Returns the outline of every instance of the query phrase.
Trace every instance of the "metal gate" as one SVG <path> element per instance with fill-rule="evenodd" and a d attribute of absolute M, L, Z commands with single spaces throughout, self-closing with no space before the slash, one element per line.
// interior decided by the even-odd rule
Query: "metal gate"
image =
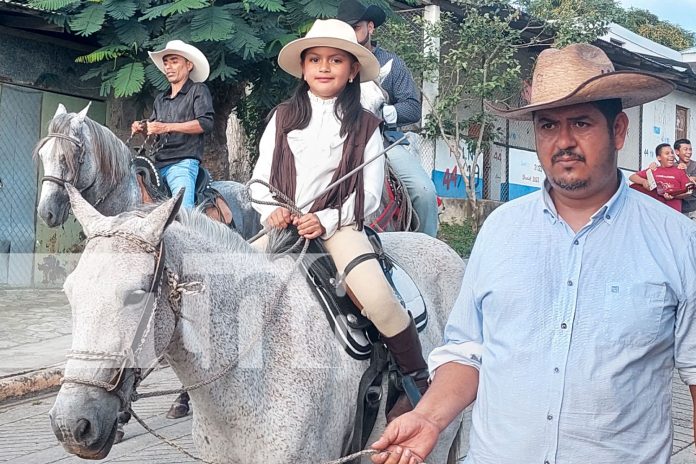
<path fill-rule="evenodd" d="M 40 116 L 42 95 L 40 91 L 7 85 L 2 85 L 0 89 L 0 285 L 21 286 L 31 285 L 35 236 L 35 209 L 37 194 L 37 169 L 32 159 L 32 150 L 39 137 L 40 131 Z"/>

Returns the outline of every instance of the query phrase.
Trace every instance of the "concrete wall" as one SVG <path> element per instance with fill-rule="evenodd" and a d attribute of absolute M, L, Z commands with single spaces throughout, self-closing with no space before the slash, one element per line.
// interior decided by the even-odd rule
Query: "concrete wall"
<path fill-rule="evenodd" d="M 17 85 L 27 86 L 44 90 L 95 99 L 104 100 L 99 95 L 99 81 L 84 82 L 79 78 L 88 69 L 86 65 L 74 63 L 76 57 L 89 53 L 93 48 L 57 39 L 48 39 L 47 37 L 0 26 L 0 81 Z"/>

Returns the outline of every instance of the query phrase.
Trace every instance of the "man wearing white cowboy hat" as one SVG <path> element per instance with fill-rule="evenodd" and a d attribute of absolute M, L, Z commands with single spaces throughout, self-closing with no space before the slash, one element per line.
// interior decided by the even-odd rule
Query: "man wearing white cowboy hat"
<path fill-rule="evenodd" d="M 209 64 L 204 54 L 195 47 L 180 40 L 171 40 L 162 51 L 149 52 L 150 58 L 171 84 L 170 90 L 158 95 L 155 100 L 152 114 L 146 125 L 136 120 L 132 125 L 132 133 L 145 132 L 149 135 L 156 135 L 161 145 L 155 154 L 156 166 L 174 194 L 182 188 L 186 188 L 182 206 L 193 209 L 195 200 L 195 181 L 203 155 L 204 135 L 212 131 L 214 113 L 211 94 L 204 82 L 209 74 Z"/>
<path fill-rule="evenodd" d="M 173 195 L 181 189 L 185 188 L 182 206 L 190 208 L 195 207 L 195 184 L 203 154 L 204 144 L 204 134 L 212 132 L 214 113 L 211 94 L 207 86 L 203 82 L 209 77 L 209 64 L 204 54 L 195 47 L 180 40 L 172 40 L 167 43 L 164 49 L 149 53 L 150 58 L 167 79 L 171 85 L 169 90 L 157 96 L 153 105 L 153 112 L 146 125 L 139 121 L 132 122 L 132 133 L 145 132 L 149 135 L 156 135 L 161 144 L 155 155 L 155 164 L 161 174 L 165 179 Z M 166 417 L 174 419 L 186 416 L 189 411 L 189 395 L 184 391 L 173 403 Z M 122 438 L 122 431 L 118 431 Z"/>
<path fill-rule="evenodd" d="M 461 291 L 445 331 L 445 345 L 433 351 L 428 362 L 433 384 L 415 409 L 392 422 L 374 448 L 393 451 L 373 456 L 374 463 L 420 462 L 428 456 L 441 430 L 462 410 L 475 400 L 466 464 L 573 463 L 614 464 L 668 464 L 672 450 L 671 393 L 674 367 L 696 398 L 696 226 L 681 214 L 629 188 L 617 166 L 617 152 L 623 147 L 629 121 L 622 109 L 655 100 L 673 91 L 673 84 L 657 76 L 641 72 L 617 71 L 602 50 L 589 44 L 575 44 L 563 49 L 548 49 L 539 54 L 533 77 L 530 105 L 514 109 L 489 108 L 496 114 L 509 119 L 533 121 L 539 161 L 546 175 L 545 188 L 497 208 L 482 226 L 468 264 Z M 674 247 L 665 236 L 683 236 L 688 246 Z"/>
<path fill-rule="evenodd" d="M 344 0 L 339 5 L 337 18 L 353 26 L 358 42 L 373 53 L 381 66 L 379 83 L 389 97 L 388 103 L 382 106 L 379 114 L 388 126 L 397 127 L 418 123 L 421 118 L 421 110 L 420 93 L 410 72 L 401 58 L 395 54 L 378 46 L 373 46 L 371 38 L 374 30 L 385 22 L 386 14 L 379 6 L 371 5 L 366 7 L 356 0 Z M 419 220 L 418 231 L 435 237 L 438 227 L 438 210 L 436 190 L 430 177 L 423 168 L 418 158 L 412 154 L 403 144 L 394 148 L 387 154 L 390 164 L 407 190 Z M 364 88 L 373 84 L 365 83 Z"/>

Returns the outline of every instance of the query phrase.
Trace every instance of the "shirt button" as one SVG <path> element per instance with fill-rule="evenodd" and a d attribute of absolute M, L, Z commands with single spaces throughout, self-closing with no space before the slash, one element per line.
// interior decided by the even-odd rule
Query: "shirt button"
<path fill-rule="evenodd" d="M 576 240 L 572 243 L 574 243 L 574 245 L 579 245 L 579 240 Z"/>
<path fill-rule="evenodd" d="M 610 220 L 611 219 L 611 215 L 607 214 L 606 217 L 607 220 Z"/>
<path fill-rule="evenodd" d="M 562 329 L 567 329 L 567 325 L 566 323 L 562 323 L 561 326 Z"/>
<path fill-rule="evenodd" d="M 543 464 L 549 464 L 551 463 L 547 460 L 543 462 L 545 463 Z"/>
<path fill-rule="evenodd" d="M 554 368 L 554 373 L 559 373 L 559 368 L 555 367 L 557 368 Z"/>
<path fill-rule="evenodd" d="M 547 420 L 551 421 L 553 418 L 553 416 L 549 414 L 548 416 L 547 414 Z"/>
<path fill-rule="evenodd" d="M 573 284 L 572 280 L 568 280 L 567 283 L 568 286 L 573 286 Z"/>

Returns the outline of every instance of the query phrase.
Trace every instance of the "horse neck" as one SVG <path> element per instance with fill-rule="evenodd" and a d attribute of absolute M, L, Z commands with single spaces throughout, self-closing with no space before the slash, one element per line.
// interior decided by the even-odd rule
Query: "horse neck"
<path fill-rule="evenodd" d="M 264 255 L 256 252 L 240 238 L 239 248 L 233 251 L 225 251 L 214 244 L 201 242 L 196 232 L 180 226 L 169 227 L 165 235 L 165 248 L 167 252 L 167 268 L 179 275 L 179 282 L 203 281 L 206 290 L 201 295 L 185 296 L 182 308 L 182 316 L 167 354 L 174 369 L 182 381 L 194 383 L 210 377 L 232 362 L 238 363 L 234 367 L 260 367 L 266 363 L 273 363 L 277 353 L 261 340 L 280 340 L 289 338 L 287 318 L 291 305 L 285 298 L 276 298 L 282 283 L 276 271 L 277 265 L 268 261 Z M 291 278 L 290 286 L 305 285 L 300 275 L 295 273 Z M 263 343 L 264 353 L 258 351 Z"/>
<path fill-rule="evenodd" d="M 116 173 L 119 166 L 128 166 L 122 178 L 116 180 L 115 187 L 110 187 L 110 175 L 119 175 L 106 172 L 101 168 L 97 168 L 97 178 L 94 184 L 94 191 L 91 196 L 92 201 L 100 203 L 96 206 L 98 211 L 105 215 L 115 215 L 135 209 L 142 204 L 142 194 L 138 185 L 135 170 L 131 162 L 132 156 L 129 147 L 111 131 L 92 121 L 89 125 L 93 138 L 92 143 L 93 155 L 95 159 L 105 160 L 111 156 L 111 160 L 102 162 L 111 162 L 112 171 Z"/>
<path fill-rule="evenodd" d="M 112 191 L 103 191 L 107 189 L 102 188 L 98 195 L 103 197 L 102 202 L 95 207 L 102 215 L 113 216 L 128 211 L 134 210 L 143 204 L 143 200 L 142 193 L 137 182 L 135 170 L 131 168 L 128 175 L 121 181 L 116 186 Z M 101 182 L 97 179 L 97 183 Z"/>

